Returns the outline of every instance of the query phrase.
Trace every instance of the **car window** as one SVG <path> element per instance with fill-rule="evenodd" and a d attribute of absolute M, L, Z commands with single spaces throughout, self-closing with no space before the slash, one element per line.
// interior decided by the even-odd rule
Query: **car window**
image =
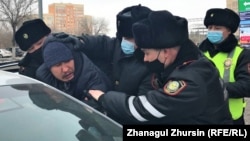
<path fill-rule="evenodd" d="M 11 140 L 26 141 L 30 140 L 39 141 L 84 141 L 111 140 L 117 141 L 122 140 L 122 127 L 118 124 L 92 108 L 73 98 L 65 94 L 59 94 L 60 91 L 40 84 L 35 84 L 27 85 L 23 85 L 1 86 L 0 89 L 1 92 L 0 97 L 0 124 L 1 122 L 0 131 L 0 140 Z"/>

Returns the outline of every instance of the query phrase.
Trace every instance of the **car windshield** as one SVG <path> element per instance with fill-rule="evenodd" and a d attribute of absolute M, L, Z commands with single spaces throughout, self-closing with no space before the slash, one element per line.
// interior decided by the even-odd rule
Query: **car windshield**
<path fill-rule="evenodd" d="M 0 119 L 1 123 L 0 130 L 0 140 L 12 141 L 16 140 L 21 141 L 83 141 L 111 140 L 118 141 L 122 140 L 122 127 L 118 124 L 92 108 L 73 98 L 72 98 L 66 94 L 62 93 L 58 90 L 41 84 L 18 84 L 20 85 L 2 86 L 0 88 Z"/>

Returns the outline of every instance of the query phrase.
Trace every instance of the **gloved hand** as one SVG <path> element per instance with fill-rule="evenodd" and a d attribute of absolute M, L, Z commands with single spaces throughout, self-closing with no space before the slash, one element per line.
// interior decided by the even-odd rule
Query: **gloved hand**
<path fill-rule="evenodd" d="M 64 39 L 62 38 L 66 38 L 70 35 L 63 32 L 58 32 L 60 33 L 53 33 L 54 37 Z"/>
<path fill-rule="evenodd" d="M 82 36 L 77 37 L 77 36 L 67 34 L 63 32 L 59 32 L 61 33 L 57 33 L 53 36 L 55 36 L 55 40 L 58 41 L 64 42 L 65 43 L 69 43 L 73 44 L 73 50 L 82 51 L 84 50 L 82 50 L 85 45 L 84 40 Z"/>
<path fill-rule="evenodd" d="M 72 35 L 67 34 L 63 32 L 58 32 L 60 33 L 54 33 L 49 36 L 46 41 L 45 40 L 44 46 L 48 43 L 50 42 L 57 41 L 68 44 L 72 44 L 68 46 L 70 47 L 70 48 L 74 50 L 84 51 L 83 50 L 83 48 L 85 44 L 84 44 L 83 40 L 81 40 L 82 38 Z"/>
<path fill-rule="evenodd" d="M 75 41 L 70 37 L 70 35 L 63 32 L 58 32 L 60 33 L 54 33 L 52 34 L 52 38 L 49 38 L 51 39 L 47 41 L 58 41 L 66 43 L 73 42 Z"/>
<path fill-rule="evenodd" d="M 80 42 L 74 46 L 74 50 L 83 51 L 84 51 L 84 48 L 86 44 L 85 43 L 84 36 L 73 36 L 76 38 L 78 38 L 76 39 Z"/>

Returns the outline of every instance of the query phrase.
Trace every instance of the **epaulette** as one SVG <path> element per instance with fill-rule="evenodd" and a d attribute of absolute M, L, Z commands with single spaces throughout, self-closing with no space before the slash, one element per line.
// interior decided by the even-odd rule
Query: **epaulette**
<path fill-rule="evenodd" d="M 177 68 L 182 68 L 192 63 L 194 60 L 189 60 L 191 61 L 182 62 L 184 63 Z"/>

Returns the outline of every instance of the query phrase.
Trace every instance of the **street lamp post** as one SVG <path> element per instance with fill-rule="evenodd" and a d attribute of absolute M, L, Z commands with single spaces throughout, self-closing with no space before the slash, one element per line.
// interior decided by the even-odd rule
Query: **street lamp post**
<path fill-rule="evenodd" d="M 43 19 L 43 11 L 42 0 L 38 0 L 38 4 L 39 14 L 39 18 L 42 19 Z"/>

